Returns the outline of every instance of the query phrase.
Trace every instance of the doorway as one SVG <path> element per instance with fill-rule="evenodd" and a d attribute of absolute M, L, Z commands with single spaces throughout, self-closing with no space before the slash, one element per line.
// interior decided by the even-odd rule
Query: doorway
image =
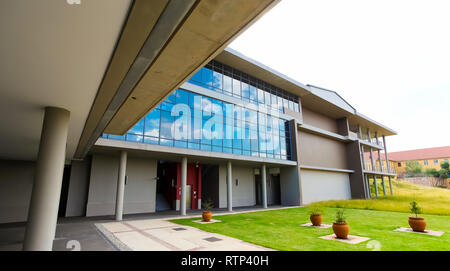
<path fill-rule="evenodd" d="M 158 161 L 158 174 L 156 192 L 156 211 L 175 210 L 179 210 L 181 197 L 181 163 L 176 162 Z M 201 198 L 202 165 L 190 163 L 187 166 L 186 203 L 186 209 L 198 209 Z"/>
<path fill-rule="evenodd" d="M 156 211 L 175 210 L 176 200 L 176 184 L 177 176 L 176 163 L 172 163 L 163 161 L 158 161 L 157 172 L 156 197 L 156 203 L 155 207 Z"/>
<path fill-rule="evenodd" d="M 280 178 L 279 174 L 277 175 L 270 175 L 270 177 L 268 183 L 268 190 L 267 188 L 268 196 L 268 205 L 280 205 L 281 203 L 281 195 Z"/>
<path fill-rule="evenodd" d="M 256 205 L 262 205 L 262 186 L 261 175 L 255 175 L 255 199 Z"/>
<path fill-rule="evenodd" d="M 267 205 L 281 205 L 281 193 L 280 178 L 279 174 L 277 175 L 269 175 L 266 182 L 267 201 Z M 261 175 L 255 175 L 255 201 L 257 206 L 262 204 L 262 199 L 263 195 L 262 190 L 262 179 Z"/>

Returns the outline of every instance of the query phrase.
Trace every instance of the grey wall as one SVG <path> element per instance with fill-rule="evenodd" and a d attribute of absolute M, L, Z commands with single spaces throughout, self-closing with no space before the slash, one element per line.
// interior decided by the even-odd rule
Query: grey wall
<path fill-rule="evenodd" d="M 347 169 L 347 153 L 346 144 L 342 142 L 301 131 L 299 131 L 298 137 L 299 147 L 299 159 L 300 165 L 312 166 L 321 167 L 343 169 Z"/>
<path fill-rule="evenodd" d="M 126 174 L 128 177 L 128 182 L 125 187 L 124 202 L 124 214 L 139 213 L 155 212 L 156 190 L 156 180 L 154 179 L 157 175 L 157 160 L 128 157 Z M 86 216 L 112 215 L 115 211 L 115 202 L 117 183 L 119 156 L 94 155 L 92 159 L 88 200 Z"/>
<path fill-rule="evenodd" d="M 331 132 L 338 133 L 338 128 L 337 121 L 334 119 L 324 115 L 315 112 L 307 108 L 303 107 L 302 110 L 303 122 L 306 124 L 311 125 L 315 127 L 323 129 Z"/>
<path fill-rule="evenodd" d="M 252 167 L 238 166 L 233 165 L 232 170 L 232 189 L 233 207 L 252 206 L 256 205 L 255 190 L 254 171 Z M 227 195 L 226 172 L 226 165 L 223 164 L 219 166 L 219 204 L 220 208 L 227 208 Z M 236 179 L 239 179 L 239 183 L 236 187 Z"/>
<path fill-rule="evenodd" d="M 21 161 L 0 160 L 0 223 L 22 222 L 27 220 L 29 204 L 30 202 L 34 176 L 35 162 Z"/>
<path fill-rule="evenodd" d="M 299 171 L 298 167 L 292 166 L 294 167 L 284 167 L 280 168 L 280 176 L 281 198 L 281 204 L 289 206 L 294 204 L 295 206 L 300 205 L 300 200 L 301 196 L 300 191 L 300 184 Z"/>
<path fill-rule="evenodd" d="M 86 216 L 86 206 L 88 198 L 89 184 L 91 161 L 91 157 L 89 156 L 82 161 L 72 161 L 71 171 L 70 178 L 67 203 L 66 210 L 66 217 L 77 216 Z"/>

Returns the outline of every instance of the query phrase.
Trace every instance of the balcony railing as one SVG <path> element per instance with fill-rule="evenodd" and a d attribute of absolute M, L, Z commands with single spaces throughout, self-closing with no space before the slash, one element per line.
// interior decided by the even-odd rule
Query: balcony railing
<path fill-rule="evenodd" d="M 359 140 L 367 142 L 372 144 L 377 145 L 382 148 L 384 148 L 384 146 L 382 138 L 378 138 L 378 141 L 377 138 L 373 138 L 369 139 L 367 136 L 367 135 L 362 134 L 358 132 L 353 132 L 353 134 L 355 134 Z"/>
<path fill-rule="evenodd" d="M 371 164 L 366 164 L 364 168 L 364 170 L 368 171 L 377 172 L 385 173 L 396 174 L 396 172 L 394 168 L 389 168 L 388 170 L 387 166 L 384 166 L 384 164 L 381 168 L 379 165 L 372 166 Z"/>

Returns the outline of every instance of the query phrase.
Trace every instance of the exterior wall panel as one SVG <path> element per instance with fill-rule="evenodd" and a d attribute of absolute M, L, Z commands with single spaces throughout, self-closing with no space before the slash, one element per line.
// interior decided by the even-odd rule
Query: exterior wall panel
<path fill-rule="evenodd" d="M 308 204 L 314 202 L 330 200 L 344 200 L 351 199 L 351 193 L 349 175 L 348 173 L 342 173 L 319 171 L 308 170 L 302 169 L 301 172 L 302 186 L 303 204 Z"/>
<path fill-rule="evenodd" d="M 35 162 L 0 160 L 0 223 L 22 222 L 27 220 L 30 201 L 34 177 Z"/>
<path fill-rule="evenodd" d="M 67 204 L 66 209 L 66 217 L 77 216 L 85 216 L 86 212 L 86 207 L 89 188 L 90 168 L 91 162 L 90 157 L 86 157 L 83 161 L 72 161 Z"/>
<path fill-rule="evenodd" d="M 125 187 L 124 202 L 124 214 L 141 213 L 155 212 L 156 192 L 157 160 L 128 157 L 126 174 L 128 177 L 128 182 Z M 119 157 L 117 156 L 94 155 L 92 159 L 89 193 L 86 216 L 91 216 L 112 215 L 115 211 L 115 201 L 117 185 Z"/>
<path fill-rule="evenodd" d="M 303 107 L 302 109 L 303 121 L 306 124 L 319 128 L 323 129 L 327 131 L 335 133 L 339 133 L 338 125 L 336 120 L 331 118 L 315 112 Z"/>
<path fill-rule="evenodd" d="M 288 206 L 295 206 L 300 205 L 300 190 L 299 171 L 299 167 L 281 167 L 280 170 L 280 176 L 281 198 L 281 204 Z"/>
<path fill-rule="evenodd" d="M 253 206 L 256 204 L 255 191 L 255 184 L 253 172 L 253 168 L 249 167 L 237 166 L 233 165 L 232 170 L 232 189 L 233 207 Z M 219 176 L 220 186 L 219 190 L 220 198 L 220 208 L 227 208 L 227 196 L 226 173 L 226 165 L 220 165 L 219 170 Z M 238 179 L 238 185 L 236 185 L 236 179 Z"/>
<path fill-rule="evenodd" d="M 299 157 L 298 159 L 301 165 L 320 167 L 328 168 L 347 169 L 347 163 L 346 144 L 341 142 L 305 132 L 299 130 L 299 136 L 298 140 L 299 148 Z"/>

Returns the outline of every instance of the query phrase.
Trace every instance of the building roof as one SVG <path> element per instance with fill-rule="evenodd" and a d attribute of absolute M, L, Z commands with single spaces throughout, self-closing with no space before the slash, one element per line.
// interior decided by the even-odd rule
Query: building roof
<path fill-rule="evenodd" d="M 421 160 L 446 158 L 450 158 L 450 146 L 446 146 L 440 147 L 421 149 L 395 152 L 388 153 L 389 160 L 394 161 L 402 161 Z M 366 152 L 365 155 L 365 159 L 370 159 L 370 154 Z M 378 155 L 377 152 L 374 152 L 374 159 L 378 159 Z M 382 158 L 384 161 L 384 155 L 382 152 Z"/>
<path fill-rule="evenodd" d="M 370 128 L 371 132 L 378 132 L 378 134 L 387 136 L 396 135 L 397 132 L 384 125 L 369 118 L 361 114 L 335 91 L 312 85 L 305 85 L 273 69 L 230 48 L 226 48 L 220 54 L 215 57 L 216 60 L 222 63 L 233 67 L 253 76 L 260 79 L 265 80 L 276 86 L 300 97 L 302 105 L 324 115 L 337 119 L 347 117 L 350 125 L 355 124 L 359 124 L 366 128 Z"/>

